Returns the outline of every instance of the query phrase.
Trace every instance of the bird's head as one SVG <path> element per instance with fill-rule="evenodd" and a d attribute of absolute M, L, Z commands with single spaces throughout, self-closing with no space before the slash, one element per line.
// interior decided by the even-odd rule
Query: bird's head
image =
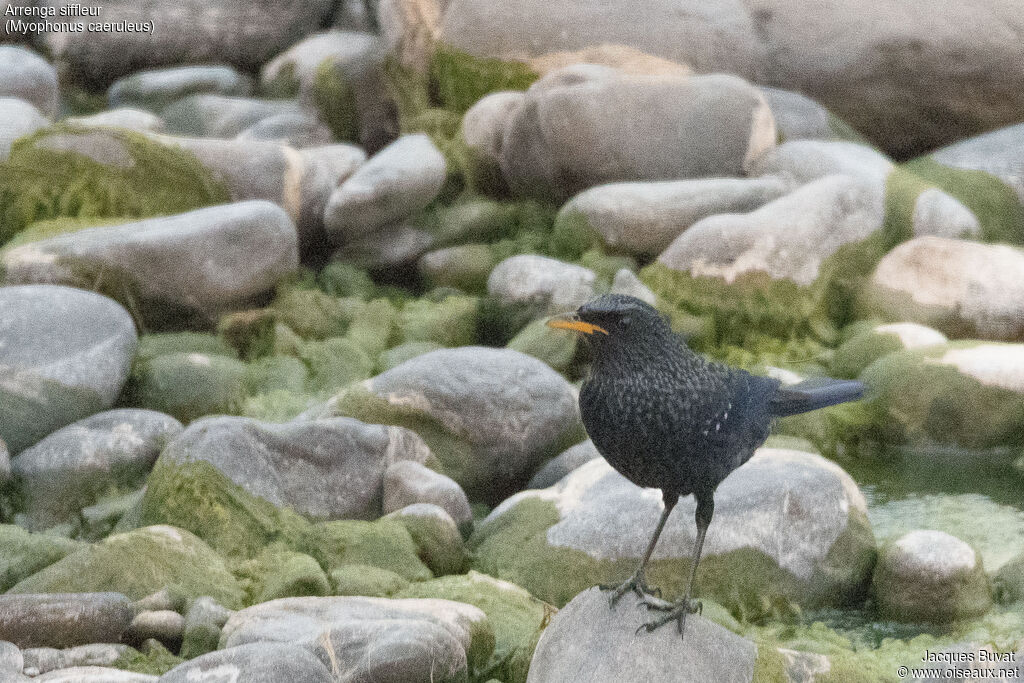
<path fill-rule="evenodd" d="M 550 327 L 571 330 L 585 335 L 599 354 L 602 349 L 639 349 L 655 344 L 663 343 L 664 336 L 672 334 L 667 321 L 655 308 L 638 298 L 619 294 L 606 294 L 598 297 L 581 306 L 574 312 L 554 317 L 546 323 Z"/>

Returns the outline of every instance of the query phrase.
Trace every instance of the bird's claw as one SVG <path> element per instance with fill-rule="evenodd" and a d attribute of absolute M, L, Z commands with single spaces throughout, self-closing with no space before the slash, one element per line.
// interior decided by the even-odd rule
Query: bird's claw
<path fill-rule="evenodd" d="M 662 600 L 645 600 L 644 604 L 650 609 L 654 609 L 667 612 L 664 615 L 654 620 L 640 625 L 636 631 L 637 635 L 642 631 L 651 632 L 674 620 L 677 622 L 677 626 L 680 636 L 684 635 L 686 617 L 690 614 L 702 614 L 702 601 L 685 598 L 679 602 L 673 603 Z"/>
<path fill-rule="evenodd" d="M 627 593 L 631 591 L 637 594 L 641 602 L 645 603 L 649 599 L 660 599 L 661 592 L 659 588 L 649 586 L 646 582 L 643 572 L 638 571 L 621 584 L 608 584 L 600 585 L 599 589 L 603 591 L 611 591 L 611 595 L 609 601 L 611 608 L 614 608 L 619 600 Z"/>

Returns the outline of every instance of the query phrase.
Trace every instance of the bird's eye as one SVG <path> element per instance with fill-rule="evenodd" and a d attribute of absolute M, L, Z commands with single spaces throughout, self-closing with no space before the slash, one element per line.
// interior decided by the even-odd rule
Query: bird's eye
<path fill-rule="evenodd" d="M 620 325 L 624 327 L 628 327 L 631 323 L 631 316 L 626 315 L 628 316 L 623 316 L 620 320 Z"/>

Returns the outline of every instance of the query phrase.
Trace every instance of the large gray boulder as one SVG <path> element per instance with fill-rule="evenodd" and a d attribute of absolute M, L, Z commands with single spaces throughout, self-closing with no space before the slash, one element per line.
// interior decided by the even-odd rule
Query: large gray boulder
<path fill-rule="evenodd" d="M 575 390 L 563 377 L 540 360 L 512 350 L 477 347 L 464 347 L 427 352 L 379 375 L 347 389 L 307 416 L 350 415 L 366 422 L 403 425 L 419 431 L 441 464 L 440 470 L 460 484 L 471 499 L 497 501 L 517 489 L 540 463 L 580 438 L 581 431 Z"/>
<path fill-rule="evenodd" d="M 832 462 L 812 453 L 761 447 L 752 459 L 721 484 L 715 495 L 715 515 L 708 533 L 696 582 L 696 593 L 748 614 L 789 610 L 792 604 L 808 607 L 849 604 L 864 594 L 874 561 L 875 545 L 863 497 L 852 478 Z M 522 491 L 501 503 L 478 527 L 470 541 L 476 569 L 513 582 L 552 604 L 561 605 L 588 586 L 624 580 L 637 566 L 663 507 L 660 491 L 635 487 L 602 459 L 595 459 L 576 469 L 548 489 Z M 693 497 L 681 498 L 667 523 L 654 552 L 647 579 L 667 597 L 680 597 L 686 582 L 696 532 Z"/>
<path fill-rule="evenodd" d="M 650 633 L 637 633 L 637 628 L 660 615 L 644 607 L 632 593 L 625 595 L 614 610 L 609 607 L 608 594 L 592 588 L 581 593 L 553 617 L 541 636 L 531 661 L 527 683 L 561 683 L 565 681 L 615 681 L 623 683 L 645 683 L 655 681 L 675 681 L 681 683 L 694 683 L 706 681 L 727 681 L 731 683 L 747 683 L 753 680 L 759 648 L 756 644 L 699 615 L 688 615 L 683 645 L 674 622 Z"/>
<path fill-rule="evenodd" d="M 9 156 L 12 145 L 17 139 L 30 134 L 49 125 L 50 121 L 31 104 L 18 98 L 0 96 L 0 162 L 5 161 Z"/>
<path fill-rule="evenodd" d="M 130 646 L 122 644 L 108 643 L 96 643 L 60 649 L 46 647 L 34 648 L 29 648 L 23 651 L 24 670 L 31 672 L 33 676 L 47 673 L 55 670 L 86 666 L 92 667 L 103 666 L 110 666 L 123 655 L 131 651 Z"/>
<path fill-rule="evenodd" d="M 137 336 L 132 319 L 126 310 L 109 298 L 79 289 L 46 285 L 0 287 L 0 435 L 12 454 L 17 454 L 56 429 L 110 407 L 118 396 L 127 377 L 137 347 Z"/>
<path fill-rule="evenodd" d="M 14 458 L 12 465 L 14 475 L 18 478 L 24 506 L 25 523 L 30 529 L 39 530 L 74 519 L 81 509 L 96 502 L 97 498 L 118 486 L 131 489 L 140 484 L 166 444 L 183 430 L 181 423 L 167 415 L 150 410 L 120 409 L 100 413 L 60 429 Z"/>
<path fill-rule="evenodd" d="M 246 96 L 252 92 L 252 81 L 228 65 L 207 65 L 203 66 L 180 66 L 142 71 L 119 79 L 111 85 L 107 93 L 108 102 L 111 107 L 137 107 L 158 113 L 174 102 L 188 96 L 203 93 L 215 94 L 225 96 Z"/>
<path fill-rule="evenodd" d="M 122 31 L 55 31 L 42 34 L 37 39 L 57 60 L 66 64 L 73 78 L 85 81 L 94 87 L 106 87 L 117 78 L 144 69 L 170 65 L 227 63 L 244 71 L 256 71 L 262 64 L 289 45 L 325 23 L 333 12 L 334 3 L 329 0 L 292 0 L 285 2 L 262 0 L 241 5 L 223 0 L 212 2 L 196 0 L 155 4 L 146 0 L 115 0 L 98 6 L 99 13 L 86 19 L 90 22 L 132 23 L 136 30 Z"/>
<path fill-rule="evenodd" d="M 466 674 L 485 662 L 494 646 L 493 634 L 481 609 L 449 600 L 421 599 L 395 600 L 359 597 L 308 597 L 278 599 L 242 610 L 232 615 L 224 627 L 221 644 L 225 649 L 252 643 L 291 643 L 310 650 L 323 661 L 345 662 L 346 668 L 343 681 L 379 681 L 383 683 L 423 683 L 464 680 Z"/>
<path fill-rule="evenodd" d="M 987 0 L 969 5 L 953 0 L 909 6 L 900 0 L 821 4 L 815 0 L 730 0 L 708 4 L 699 0 L 651 0 L 639 15 L 631 4 L 572 0 L 517 0 L 496 5 L 488 0 L 461 0 L 421 2 L 381 2 L 381 26 L 385 37 L 401 55 L 428 54 L 432 39 L 476 56 L 520 59 L 607 43 L 619 43 L 690 66 L 698 73 L 729 72 L 762 84 L 798 91 L 816 100 L 895 155 L 904 158 L 973 134 L 1019 121 L 1024 101 L 1024 45 L 1019 39 L 1024 23 L 1015 0 Z"/>
<path fill-rule="evenodd" d="M 338 244 L 368 235 L 387 227 L 392 227 L 399 221 L 426 207 L 437 195 L 445 181 L 447 165 L 443 155 L 425 134 L 404 135 L 374 155 L 332 193 L 325 209 L 324 223 L 329 239 Z"/>
<path fill-rule="evenodd" d="M 249 201 L 210 207 L 180 214 L 107 227 L 92 228 L 23 245 L 4 252 L 2 259 L 8 283 L 55 283 L 89 287 L 106 277 L 116 282 L 118 291 L 125 291 L 126 299 L 139 306 L 145 318 L 159 324 L 169 316 L 196 316 L 211 320 L 224 311 L 251 303 L 255 298 L 267 292 L 298 267 L 298 237 L 295 226 L 284 210 L 269 201 Z"/>
<path fill-rule="evenodd" d="M 159 683 L 217 683 L 228 680 L 250 683 L 334 683 L 339 680 L 332 675 L 331 671 L 316 655 L 305 648 L 287 643 L 254 642 L 209 653 L 181 664 L 159 678 Z"/>
<path fill-rule="evenodd" d="M 577 65 L 553 71 L 532 85 L 504 131 L 500 155 L 501 171 L 515 193 L 547 199 L 563 200 L 580 191 L 598 184 L 619 181 L 677 179 L 744 175 L 747 165 L 775 144 L 775 125 L 764 98 L 755 88 L 736 76 L 716 75 L 686 77 L 630 75 L 611 68 Z"/>
<path fill-rule="evenodd" d="M 46 116 L 52 118 L 57 113 L 58 95 L 58 82 L 56 69 L 44 59 L 30 50 L 22 47 L 0 45 L 0 97 L 10 97 L 19 98 L 30 103 Z"/>
<path fill-rule="evenodd" d="M 574 310 L 594 296 L 597 274 L 587 268 L 548 257 L 532 254 L 521 254 L 504 259 L 492 269 L 487 282 L 488 294 L 494 297 L 503 305 L 510 308 L 525 307 L 538 314 L 547 315 Z"/>
<path fill-rule="evenodd" d="M 347 417 L 281 424 L 265 423 L 248 418 L 213 417 L 196 421 L 166 448 L 161 456 L 161 464 L 208 462 L 245 490 L 278 506 L 287 506 L 306 516 L 321 519 L 375 519 L 381 515 L 383 476 L 388 466 L 400 460 L 427 461 L 430 451 L 416 434 L 406 429 L 364 423 Z"/>
<path fill-rule="evenodd" d="M 131 604 L 125 594 L 109 593 L 92 593 L 8 594 L 0 596 L 0 640 L 6 640 L 22 648 L 47 647 L 61 648 L 97 642 L 117 642 L 134 617 Z"/>
<path fill-rule="evenodd" d="M 992 603 L 989 581 L 985 573 L 980 555 L 964 541 L 941 531 L 914 530 L 882 547 L 874 572 L 873 587 L 880 612 L 888 618 L 906 622 L 934 622 L 941 623 L 977 617 L 988 611 Z"/>
<path fill-rule="evenodd" d="M 861 294 L 861 305 L 865 314 L 885 320 L 917 322 L 937 329 L 953 338 L 977 338 L 1012 341 L 1024 339 L 1024 250 L 1011 246 L 929 236 L 910 240 L 898 246 L 882 258 Z"/>

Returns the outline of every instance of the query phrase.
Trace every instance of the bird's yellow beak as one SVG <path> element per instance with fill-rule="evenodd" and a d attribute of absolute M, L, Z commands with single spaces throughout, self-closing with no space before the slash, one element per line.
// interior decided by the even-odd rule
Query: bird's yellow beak
<path fill-rule="evenodd" d="M 554 328 L 566 329 L 590 335 L 592 336 L 596 331 L 606 335 L 610 334 L 603 328 L 593 324 L 582 321 L 577 314 L 573 312 L 553 317 L 546 322 L 547 326 Z"/>

